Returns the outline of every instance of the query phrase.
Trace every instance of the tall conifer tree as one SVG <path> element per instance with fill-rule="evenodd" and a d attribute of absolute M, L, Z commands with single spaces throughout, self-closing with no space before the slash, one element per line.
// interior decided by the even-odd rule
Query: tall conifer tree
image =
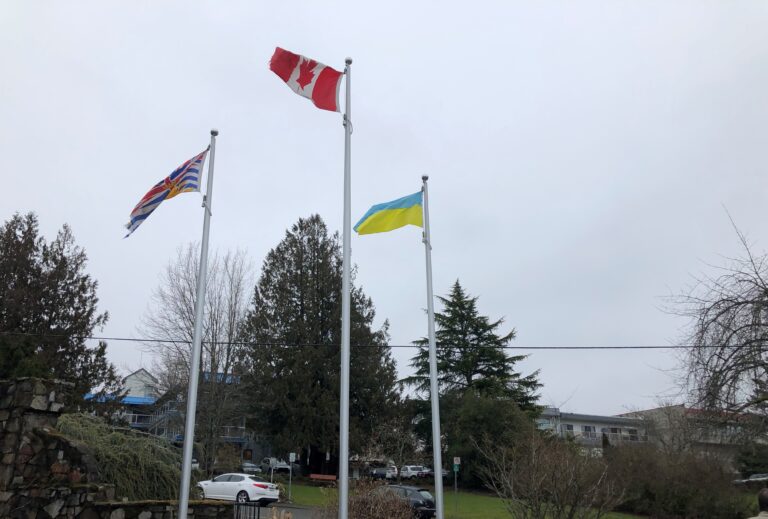
<path fill-rule="evenodd" d="M 509 355 L 504 349 L 515 337 L 517 331 L 513 329 L 504 335 L 499 335 L 499 329 L 503 323 L 503 319 L 492 321 L 486 316 L 480 315 L 477 308 L 477 297 L 470 297 L 456 280 L 447 298 L 438 296 L 444 311 L 435 313 L 439 381 L 441 393 L 463 393 L 471 390 L 483 397 L 512 399 L 523 411 L 535 411 L 537 396 L 536 391 L 541 385 L 538 381 L 538 371 L 526 376 L 522 375 L 515 370 L 515 364 L 526 358 L 525 355 Z M 405 379 L 406 383 L 416 388 L 419 393 L 426 394 L 429 388 L 428 340 L 422 339 L 414 343 L 421 347 L 412 359 L 411 364 L 416 374 Z"/>
<path fill-rule="evenodd" d="M 88 347 L 85 338 L 107 323 L 108 313 L 97 313 L 97 282 L 84 272 L 87 259 L 85 252 L 75 244 L 71 229 L 65 224 L 54 240 L 48 242 L 39 235 L 38 220 L 34 213 L 23 215 L 16 214 L 0 227 L 0 333 L 0 378 L 11 378 L 28 376 L 63 379 L 74 383 L 73 398 L 84 406 L 83 398 L 86 393 L 96 390 L 101 394 L 115 394 L 121 390 L 121 382 L 114 367 L 106 358 L 106 343 L 100 340 L 95 347 Z"/>
<path fill-rule="evenodd" d="M 321 469 L 327 451 L 335 458 L 338 447 L 342 258 L 338 233 L 329 236 L 326 225 L 317 214 L 295 223 L 279 244 L 268 253 L 253 295 L 252 306 L 243 328 L 244 338 L 253 344 L 250 353 L 252 372 L 249 388 L 254 418 L 279 453 L 300 448 L 310 457 L 313 470 Z M 387 323 L 379 330 L 372 329 L 375 312 L 372 301 L 359 288 L 353 288 L 351 302 L 350 446 L 353 452 L 362 448 L 373 436 L 373 430 L 394 410 L 398 397 L 395 363 L 388 346 Z"/>

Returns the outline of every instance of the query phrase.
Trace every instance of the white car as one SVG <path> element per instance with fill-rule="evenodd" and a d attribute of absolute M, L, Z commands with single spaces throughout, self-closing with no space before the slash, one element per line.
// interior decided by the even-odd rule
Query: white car
<path fill-rule="evenodd" d="M 279 500 L 279 491 L 276 485 L 266 481 L 259 477 L 243 473 L 229 473 L 220 475 L 212 480 L 200 481 L 197 486 L 201 490 L 203 499 L 217 499 L 235 501 L 240 503 L 251 502 L 257 502 L 264 506 Z"/>
<path fill-rule="evenodd" d="M 425 470 L 423 466 L 411 465 L 404 465 L 400 470 L 400 474 L 401 478 L 406 479 L 414 478 L 419 477 L 423 477 Z"/>

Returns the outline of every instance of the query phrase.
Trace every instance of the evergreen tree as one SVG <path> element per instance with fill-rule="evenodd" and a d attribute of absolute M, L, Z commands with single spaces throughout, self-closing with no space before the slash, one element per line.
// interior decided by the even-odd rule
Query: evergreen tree
<path fill-rule="evenodd" d="M 254 292 L 251 309 L 245 320 L 243 331 L 245 340 L 254 344 L 251 350 L 252 377 L 249 386 L 254 418 L 280 453 L 298 448 L 304 450 L 314 470 L 321 470 L 327 452 L 336 453 L 338 448 L 342 259 L 338 233 L 329 236 L 326 225 L 318 215 L 301 219 L 286 233 L 285 237 L 267 256 Z M 372 302 L 360 288 L 352 288 L 351 301 L 350 449 L 360 451 L 372 437 L 376 426 L 388 417 L 398 398 L 395 363 L 388 346 L 387 324 L 377 332 L 372 329 L 375 312 Z"/>
<path fill-rule="evenodd" d="M 87 258 L 83 250 L 76 246 L 70 228 L 65 224 L 54 240 L 49 243 L 39 235 L 37 216 L 31 213 L 24 215 L 16 214 L 0 227 L 0 379 L 28 376 L 63 379 L 75 383 L 73 398 L 83 404 L 82 397 L 97 388 L 100 394 L 113 394 L 119 392 L 121 384 L 114 367 L 106 358 L 106 343 L 100 341 L 96 347 L 88 348 L 84 338 L 107 323 L 108 313 L 97 313 L 96 281 L 84 272 Z"/>
<path fill-rule="evenodd" d="M 479 315 L 477 308 L 477 297 L 469 297 L 457 279 L 448 297 L 438 297 L 443 306 L 443 312 L 435 312 L 438 374 L 441 394 L 472 391 L 486 397 L 511 399 L 524 411 L 535 412 L 538 396 L 536 392 L 541 385 L 537 379 L 538 371 L 524 377 L 515 370 L 515 364 L 524 359 L 525 355 L 509 356 L 504 348 L 516 335 L 514 328 L 505 335 L 499 335 L 498 331 L 504 319 L 492 321 L 486 316 Z M 405 379 L 406 383 L 415 387 L 420 394 L 429 394 L 429 366 L 428 339 L 422 339 L 414 343 L 420 346 L 418 353 L 412 358 L 411 365 L 415 370 L 414 375 Z"/>

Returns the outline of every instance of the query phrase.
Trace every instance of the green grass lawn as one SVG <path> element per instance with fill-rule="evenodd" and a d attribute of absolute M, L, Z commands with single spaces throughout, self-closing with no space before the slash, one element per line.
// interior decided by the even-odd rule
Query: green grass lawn
<path fill-rule="evenodd" d="M 292 502 L 299 505 L 317 507 L 323 506 L 327 499 L 327 493 L 331 492 L 335 494 L 336 490 L 335 488 L 322 488 L 313 486 L 298 484 L 293 484 L 291 494 Z M 286 494 L 287 492 L 288 486 L 285 482 Z"/>
<path fill-rule="evenodd" d="M 501 500 L 489 494 L 475 493 L 460 491 L 455 495 L 453 491 L 446 488 L 444 493 L 446 519 L 510 519 L 510 515 L 506 510 Z M 325 502 L 329 492 L 337 492 L 331 488 L 324 489 L 306 485 L 294 484 L 292 490 L 292 501 L 297 504 L 308 506 L 322 506 Z M 606 519 L 632 519 L 640 516 L 616 513 L 606 515 Z"/>

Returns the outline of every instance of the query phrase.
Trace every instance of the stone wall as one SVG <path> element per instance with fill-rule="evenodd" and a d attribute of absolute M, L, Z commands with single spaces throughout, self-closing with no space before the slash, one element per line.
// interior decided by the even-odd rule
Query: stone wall
<path fill-rule="evenodd" d="M 68 440 L 55 431 L 56 422 L 72 389 L 72 384 L 62 381 L 25 378 L 10 381 L 0 380 L 0 480 L 0 517 L 56 517 L 66 510 L 72 514 L 79 512 L 90 502 L 110 500 L 114 497 L 113 488 L 107 485 L 101 485 L 97 463 L 87 447 Z"/>
<path fill-rule="evenodd" d="M 84 444 L 72 441 L 59 434 L 55 428 L 59 416 L 72 389 L 72 384 L 62 381 L 25 378 L 9 381 L 0 379 L 0 518 L 25 519 L 69 518 L 88 519 L 171 519 L 177 516 L 177 504 L 170 502 L 114 502 L 114 487 L 102 481 L 96 461 L 89 448 Z M 232 505 L 220 503 L 194 503 L 189 507 L 189 518 L 232 518 Z"/>

